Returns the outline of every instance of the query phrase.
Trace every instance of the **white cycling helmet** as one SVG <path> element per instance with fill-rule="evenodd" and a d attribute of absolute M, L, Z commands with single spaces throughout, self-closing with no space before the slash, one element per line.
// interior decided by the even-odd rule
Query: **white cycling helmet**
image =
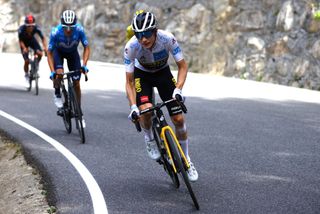
<path fill-rule="evenodd" d="M 137 33 L 146 31 L 154 29 L 157 27 L 157 23 L 156 18 L 154 14 L 150 12 L 142 12 L 134 17 L 132 21 L 132 27 L 133 31 Z"/>
<path fill-rule="evenodd" d="M 77 22 L 77 18 L 75 12 L 71 10 L 66 10 L 62 13 L 61 18 L 61 24 L 65 26 L 74 26 Z"/>

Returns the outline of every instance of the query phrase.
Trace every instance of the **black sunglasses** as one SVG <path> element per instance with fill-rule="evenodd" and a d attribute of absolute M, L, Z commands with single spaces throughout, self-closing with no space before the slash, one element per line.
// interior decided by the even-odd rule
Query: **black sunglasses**
<path fill-rule="evenodd" d="M 142 32 L 135 32 L 135 35 L 138 40 L 140 40 L 144 37 L 148 39 L 149 38 L 153 35 L 154 30 L 152 30 L 154 29 Z"/>

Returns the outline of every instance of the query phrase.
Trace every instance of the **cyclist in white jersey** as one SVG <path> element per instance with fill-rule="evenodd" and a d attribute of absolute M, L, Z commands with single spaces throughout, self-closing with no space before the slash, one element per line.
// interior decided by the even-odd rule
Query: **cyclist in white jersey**
<path fill-rule="evenodd" d="M 156 87 L 162 100 L 165 101 L 174 98 L 177 93 L 182 96 L 182 89 L 186 79 L 187 73 L 187 64 L 183 57 L 182 52 L 176 39 L 172 34 L 163 30 L 157 29 L 157 22 L 154 14 L 148 12 L 144 12 L 135 16 L 132 21 L 132 28 L 135 35 L 126 44 L 124 52 L 124 61 L 126 72 L 126 90 L 131 110 L 129 117 L 132 121 L 132 112 L 139 114 L 139 109 L 142 110 L 152 106 L 152 93 L 153 87 Z M 188 143 L 189 143 L 185 121 L 181 108 L 178 104 L 172 103 L 167 107 L 173 123 L 175 127 L 175 132 L 185 154 L 191 166 L 187 172 L 190 181 L 196 181 L 198 178 L 198 174 L 190 158 L 188 150 Z M 140 122 L 145 135 L 145 140 L 148 154 L 152 159 L 157 160 L 161 157 L 156 145 L 151 128 L 151 113 L 141 115 Z M 178 67 L 177 82 L 171 72 L 168 63 L 169 54 L 172 55 Z"/>

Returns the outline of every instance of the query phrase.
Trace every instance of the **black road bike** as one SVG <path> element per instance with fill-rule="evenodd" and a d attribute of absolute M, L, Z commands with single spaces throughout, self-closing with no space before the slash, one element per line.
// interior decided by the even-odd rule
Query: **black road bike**
<path fill-rule="evenodd" d="M 169 175 L 175 187 L 179 189 L 180 185 L 178 174 L 180 174 L 182 178 L 185 183 L 190 195 L 197 210 L 199 210 L 199 204 L 192 188 L 186 171 L 188 170 L 190 166 L 184 153 L 175 134 L 171 128 L 166 121 L 165 117 L 161 108 L 172 102 L 178 102 L 181 107 L 183 112 L 187 114 L 187 107 L 183 104 L 181 96 L 177 95 L 175 99 L 168 100 L 160 103 L 158 103 L 149 108 L 140 111 L 140 115 L 150 112 L 152 112 L 152 129 L 156 143 L 160 152 L 161 157 L 158 161 L 159 164 L 162 165 L 167 174 Z M 135 122 L 136 129 L 141 133 L 141 127 L 139 123 L 137 114 L 133 113 L 132 117 Z"/>
<path fill-rule="evenodd" d="M 35 94 L 38 95 L 39 93 L 39 84 L 38 86 L 39 78 L 38 70 L 39 68 L 39 64 L 38 55 L 36 55 L 33 49 L 29 48 L 29 63 L 30 67 L 29 74 L 29 87 L 26 89 L 29 91 L 31 91 L 32 85 L 33 80 L 34 82 L 35 90 Z"/>
<path fill-rule="evenodd" d="M 57 115 L 62 116 L 65 127 L 68 133 L 70 134 L 72 130 L 72 124 L 71 119 L 74 118 L 75 120 L 76 129 L 78 130 L 80 137 L 80 139 L 81 143 L 85 143 L 85 134 L 82 119 L 83 116 L 80 104 L 77 98 L 72 77 L 72 74 L 79 71 L 80 70 L 76 70 L 74 71 L 70 71 L 63 74 L 63 78 L 61 81 L 62 98 L 63 102 L 63 106 L 62 108 L 58 110 Z M 89 80 L 88 79 L 86 74 L 85 77 L 85 81 Z M 64 80 L 67 80 L 67 87 L 66 85 Z"/>

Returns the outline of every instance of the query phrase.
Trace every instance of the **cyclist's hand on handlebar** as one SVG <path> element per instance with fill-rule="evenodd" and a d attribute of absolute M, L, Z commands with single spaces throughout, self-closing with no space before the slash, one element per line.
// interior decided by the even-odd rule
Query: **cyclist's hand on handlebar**
<path fill-rule="evenodd" d="M 51 71 L 50 78 L 51 80 L 55 79 L 56 75 L 56 72 L 55 71 Z"/>
<path fill-rule="evenodd" d="M 84 73 L 88 73 L 89 71 L 89 70 L 86 65 L 83 65 L 81 68 Z"/>
<path fill-rule="evenodd" d="M 137 120 L 137 118 L 133 118 L 139 116 L 140 113 L 138 108 L 135 104 L 130 107 L 131 109 L 131 111 L 128 117 L 128 119 L 133 121 Z"/>
<path fill-rule="evenodd" d="M 177 95 L 181 97 L 182 98 L 178 101 L 184 102 L 185 100 L 185 98 L 182 93 L 182 90 L 178 88 L 175 88 L 172 96 L 174 98 L 176 98 Z"/>

